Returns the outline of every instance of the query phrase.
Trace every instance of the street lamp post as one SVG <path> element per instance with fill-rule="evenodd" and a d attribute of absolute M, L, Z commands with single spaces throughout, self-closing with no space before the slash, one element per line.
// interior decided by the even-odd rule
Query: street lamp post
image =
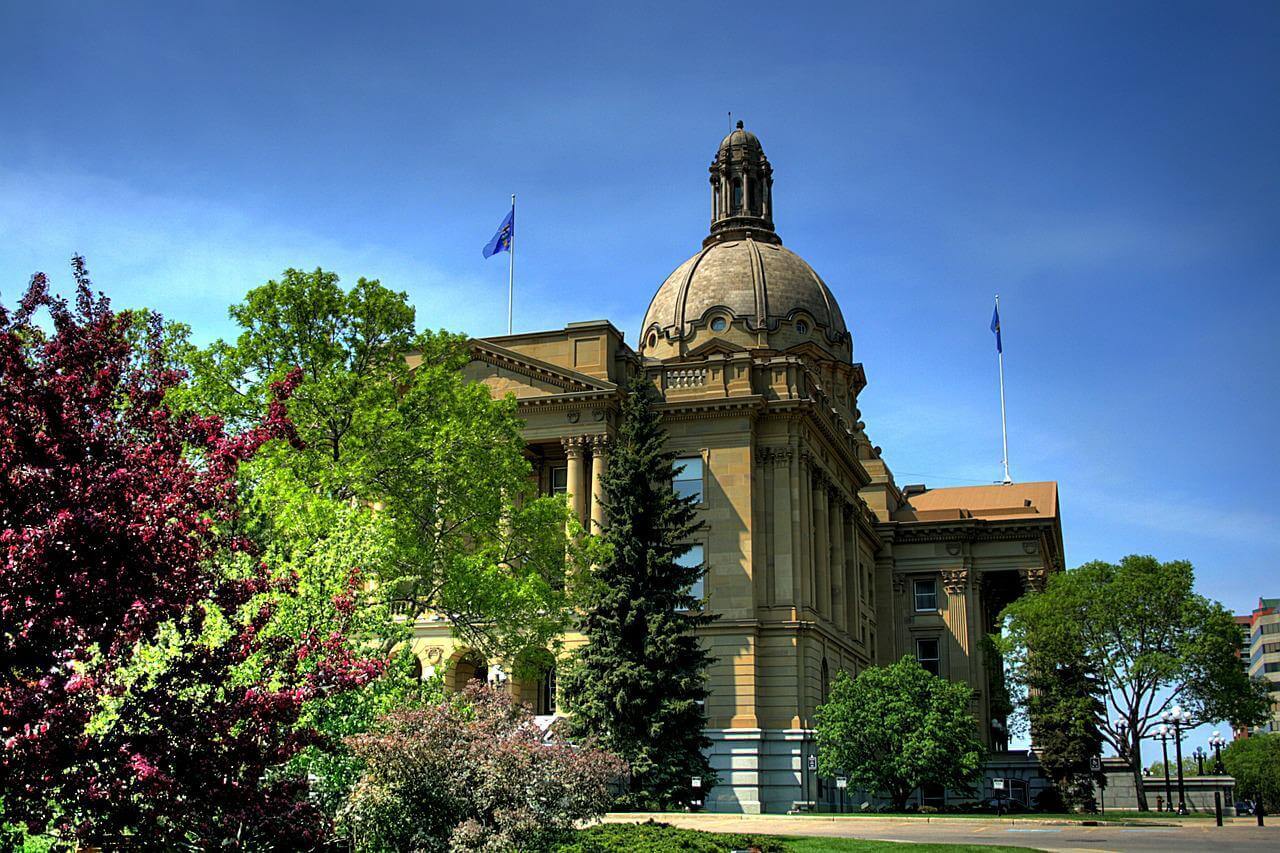
<path fill-rule="evenodd" d="M 1165 804 L 1164 809 L 1167 811 L 1172 811 L 1172 795 L 1168 759 L 1167 743 L 1171 736 L 1170 727 L 1166 724 L 1162 724 L 1157 731 L 1157 736 L 1162 741 L 1163 764 L 1165 788 Z"/>
<path fill-rule="evenodd" d="M 1129 726 L 1128 721 L 1121 717 L 1117 717 L 1113 725 L 1118 734 L 1119 755 L 1123 758 L 1129 750 L 1129 743 L 1127 733 Z"/>
<path fill-rule="evenodd" d="M 1192 755 L 1197 762 L 1197 776 L 1204 776 L 1204 759 L 1208 756 L 1202 746 L 1197 746 Z"/>
<path fill-rule="evenodd" d="M 1113 723 L 1113 727 L 1117 733 L 1118 749 L 1118 754 L 1120 758 L 1126 761 L 1133 767 L 1133 760 L 1130 756 L 1131 744 L 1128 737 L 1129 725 L 1128 721 L 1122 717 L 1117 717 Z M 1138 784 L 1140 789 L 1136 792 L 1140 802 L 1145 802 L 1145 782 L 1141 780 Z M 1141 774 L 1142 767 L 1135 770 Z"/>
<path fill-rule="evenodd" d="M 1168 723 L 1173 724 L 1177 769 L 1178 791 L 1178 806 L 1177 811 L 1179 815 L 1187 815 L 1188 811 L 1185 804 L 1185 797 L 1184 776 L 1182 763 L 1181 742 L 1181 727 L 1190 723 L 1191 715 L 1182 709 L 1180 705 L 1176 705 L 1170 710 L 1165 712 L 1161 717 Z"/>
<path fill-rule="evenodd" d="M 1215 730 L 1209 740 L 1209 745 L 1215 750 L 1215 773 L 1221 775 L 1224 769 L 1221 757 L 1221 747 L 1225 744 L 1225 740 L 1221 735 L 1220 731 Z"/>

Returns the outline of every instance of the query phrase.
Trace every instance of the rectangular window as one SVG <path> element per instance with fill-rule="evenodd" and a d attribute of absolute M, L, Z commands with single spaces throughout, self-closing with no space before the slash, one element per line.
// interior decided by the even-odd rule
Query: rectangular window
<path fill-rule="evenodd" d="M 680 497 L 696 497 L 696 503 L 703 503 L 704 468 L 702 458 L 698 456 L 678 457 L 674 462 L 674 467 L 677 471 L 673 480 L 673 488 Z"/>
<path fill-rule="evenodd" d="M 916 612 L 937 611 L 937 580 L 931 579 L 914 581 L 913 589 L 914 593 L 914 608 Z"/>
<path fill-rule="evenodd" d="M 1280 662 L 1268 662 L 1263 664 L 1262 672 L 1267 673 L 1267 674 L 1280 672 Z"/>
<path fill-rule="evenodd" d="M 549 471 L 548 486 L 548 495 L 562 495 L 567 493 L 567 466 L 552 467 Z"/>
<path fill-rule="evenodd" d="M 934 675 L 940 675 L 939 642 L 938 638 L 922 638 L 916 640 L 916 659 L 923 668 Z"/>
<path fill-rule="evenodd" d="M 693 544 L 686 553 L 676 560 L 677 564 L 683 567 L 703 567 L 705 575 L 704 560 L 704 546 L 700 544 Z M 695 598 L 701 600 L 705 599 L 705 591 L 704 576 L 700 575 L 690 589 L 690 594 Z"/>

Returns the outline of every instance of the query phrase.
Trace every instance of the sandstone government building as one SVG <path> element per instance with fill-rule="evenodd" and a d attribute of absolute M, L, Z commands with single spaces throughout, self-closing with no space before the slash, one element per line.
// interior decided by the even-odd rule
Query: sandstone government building
<path fill-rule="evenodd" d="M 698 593 L 718 619 L 702 633 L 713 656 L 706 709 L 711 756 L 721 782 L 707 794 L 708 809 L 774 813 L 834 800 L 834 784 L 812 771 L 814 713 L 838 670 L 852 674 L 911 655 L 933 672 L 971 685 L 982 736 L 997 755 L 1008 747 L 1005 714 L 993 685 L 1002 684 L 1001 663 L 983 645 L 1003 606 L 1062 567 L 1063 547 L 1056 482 L 935 489 L 897 483 L 857 406 L 867 373 L 852 357 L 852 338 L 840 307 L 822 278 L 775 232 L 772 169 L 756 136 L 739 125 L 720 144 L 710 168 L 711 225 L 701 247 L 656 287 L 635 347 L 608 321 L 573 322 L 559 329 L 475 340 L 468 376 L 518 400 L 529 457 L 542 492 L 566 494 L 576 515 L 595 530 L 607 523 L 598 498 L 624 386 L 639 372 L 657 384 L 670 443 L 684 469 L 674 487 L 697 498 L 703 525 L 686 558 L 706 566 Z M 442 674 L 451 689 L 477 677 L 500 681 L 542 715 L 556 713 L 554 664 L 541 677 L 501 677 L 518 669 L 460 645 L 441 618 L 425 615 L 414 621 L 414 648 L 425 669 Z M 923 791 L 925 802 L 945 796 L 942 791 Z"/>

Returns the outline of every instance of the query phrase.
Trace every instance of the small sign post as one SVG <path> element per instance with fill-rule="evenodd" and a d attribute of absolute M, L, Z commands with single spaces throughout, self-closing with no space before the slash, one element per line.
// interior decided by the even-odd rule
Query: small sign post
<path fill-rule="evenodd" d="M 816 755 L 809 755 L 807 763 L 809 772 L 817 772 L 817 759 Z"/>
<path fill-rule="evenodd" d="M 1005 779 L 997 777 L 993 779 L 993 788 L 996 794 L 997 804 L 997 816 L 1002 816 L 1002 805 L 1003 795 L 1005 788 Z"/>
<path fill-rule="evenodd" d="M 845 808 L 845 800 L 848 783 L 847 777 L 842 775 L 836 777 L 836 786 L 839 792 L 840 800 L 840 813 L 844 814 Z"/>

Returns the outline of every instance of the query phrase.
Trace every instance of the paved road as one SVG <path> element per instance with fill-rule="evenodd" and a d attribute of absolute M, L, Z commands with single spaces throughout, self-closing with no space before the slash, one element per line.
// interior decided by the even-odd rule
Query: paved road
<path fill-rule="evenodd" d="M 957 843 L 1020 846 L 1049 851 L 1189 851 L 1221 853 L 1232 851 L 1280 851 L 1280 819 L 1269 820 L 1267 826 L 1259 829 L 1252 819 L 1237 819 L 1220 828 L 1211 821 L 1196 821 L 1180 826 L 1090 826 L 973 818 L 900 818 L 793 816 L 748 816 L 713 814 L 679 815 L 655 815 L 656 819 L 679 826 L 710 831 L 841 837 L 910 842 Z M 647 820 L 650 815 L 609 815 L 608 821 Z"/>

